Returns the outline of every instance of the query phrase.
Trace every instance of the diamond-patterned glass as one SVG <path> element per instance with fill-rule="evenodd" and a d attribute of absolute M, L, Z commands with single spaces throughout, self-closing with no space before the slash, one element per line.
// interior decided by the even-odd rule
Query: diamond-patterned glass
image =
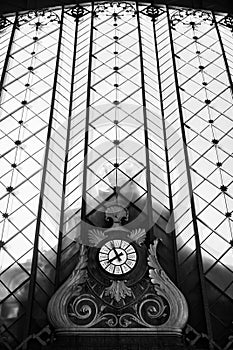
<path fill-rule="evenodd" d="M 232 40 L 232 16 L 204 11 L 126 2 L 96 3 L 27 12 L 5 17 L 4 25 L 0 28 L 0 76 L 1 86 L 0 129 L 0 250 L 1 277 L 0 282 L 2 333 L 3 344 L 11 344 L 12 348 L 20 349 L 24 340 L 34 346 L 31 335 L 40 332 L 47 324 L 46 308 L 51 295 L 73 270 L 77 261 L 80 244 L 86 240 L 87 228 L 98 226 L 97 215 L 103 215 L 109 202 L 114 198 L 133 209 L 151 236 L 161 238 L 160 262 L 167 268 L 171 278 L 183 292 L 189 305 L 189 323 L 186 332 L 193 335 L 187 340 L 198 348 L 230 349 L 230 316 L 233 312 L 233 236 L 232 217 L 233 203 L 232 156 L 233 129 L 232 118 L 232 86 L 233 63 Z"/>

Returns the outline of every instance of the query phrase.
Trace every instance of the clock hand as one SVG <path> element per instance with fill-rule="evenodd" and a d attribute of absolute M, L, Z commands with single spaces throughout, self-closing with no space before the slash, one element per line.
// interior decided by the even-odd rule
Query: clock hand
<path fill-rule="evenodd" d="M 116 249 L 115 246 L 113 249 L 115 253 L 115 254 L 119 261 L 121 261 L 120 256 L 124 254 L 122 252 L 119 254 Z"/>
<path fill-rule="evenodd" d="M 123 254 L 122 252 L 118 254 L 119 253 L 115 252 L 117 253 L 116 256 L 108 260 L 110 262 L 111 262 L 116 259 L 119 259 L 117 260 L 121 261 L 120 256 L 124 255 Z"/>
<path fill-rule="evenodd" d="M 118 259 L 118 261 L 121 261 L 120 257 L 123 253 L 121 251 L 120 256 L 118 253 L 115 246 L 114 245 L 112 241 L 111 246 L 115 254 Z"/>

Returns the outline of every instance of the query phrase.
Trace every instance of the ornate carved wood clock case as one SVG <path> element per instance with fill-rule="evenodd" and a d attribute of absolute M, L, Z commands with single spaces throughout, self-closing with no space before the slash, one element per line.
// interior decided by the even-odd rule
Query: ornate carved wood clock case
<path fill-rule="evenodd" d="M 140 227 L 130 230 L 125 226 L 121 225 L 122 219 L 128 220 L 128 210 L 116 202 L 110 202 L 105 214 L 106 220 L 113 220 L 112 228 L 104 229 L 93 228 L 88 231 L 88 246 L 81 245 L 79 253 L 79 261 L 72 274 L 58 290 L 51 299 L 48 308 L 48 316 L 58 335 L 80 335 L 94 334 L 98 335 L 115 334 L 136 335 L 180 336 L 187 319 L 188 313 L 186 301 L 181 293 L 168 277 L 159 264 L 156 254 L 158 239 L 153 240 L 148 249 L 147 234 L 144 228 Z"/>

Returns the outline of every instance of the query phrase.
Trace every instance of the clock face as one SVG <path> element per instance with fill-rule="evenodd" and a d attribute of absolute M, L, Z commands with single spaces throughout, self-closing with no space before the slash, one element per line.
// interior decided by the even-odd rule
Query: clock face
<path fill-rule="evenodd" d="M 111 274 L 118 275 L 124 274 L 130 272 L 134 267 L 137 261 L 137 254 L 132 244 L 124 240 L 118 239 L 114 239 L 105 243 L 101 248 L 99 252 L 98 257 L 100 264 L 105 271 Z"/>

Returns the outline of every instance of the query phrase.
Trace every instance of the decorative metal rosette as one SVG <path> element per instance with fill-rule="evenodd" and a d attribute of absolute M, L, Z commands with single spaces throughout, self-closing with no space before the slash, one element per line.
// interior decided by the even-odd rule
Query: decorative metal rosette
<path fill-rule="evenodd" d="M 143 14 L 147 16 L 152 18 L 152 20 L 156 20 L 159 16 L 165 12 L 163 8 L 154 6 L 149 6 L 145 8 L 140 12 Z"/>
<path fill-rule="evenodd" d="M 218 23 L 226 27 L 231 29 L 232 33 L 233 31 L 233 17 L 229 15 L 226 16 Z"/>
<path fill-rule="evenodd" d="M 89 13 L 91 12 L 85 7 L 78 5 L 73 7 L 72 7 L 67 10 L 66 13 L 71 16 L 78 20 L 83 17 Z"/>
<path fill-rule="evenodd" d="M 108 16 L 115 16 L 119 14 L 120 16 L 124 16 L 128 14 L 134 16 L 135 16 L 136 9 L 135 8 L 132 3 L 126 2 L 118 2 L 112 1 L 114 2 L 104 2 L 97 5 L 94 13 L 96 17 L 98 17 L 98 13 L 104 13 Z"/>
<path fill-rule="evenodd" d="M 182 9 L 173 13 L 171 17 L 171 24 L 174 28 L 178 23 L 183 23 L 184 25 L 191 26 L 194 30 L 197 25 L 202 25 L 203 21 L 209 23 L 211 26 L 213 23 L 213 18 L 211 14 L 211 13 L 205 11 L 189 9 Z"/>
<path fill-rule="evenodd" d="M 4 30 L 9 26 L 13 24 L 13 22 L 11 22 L 8 18 L 4 16 L 0 16 L 0 33 Z"/>
<path fill-rule="evenodd" d="M 36 27 L 36 29 L 40 29 L 42 26 L 46 26 L 48 23 L 55 22 L 59 23 L 60 21 L 60 19 L 58 15 L 55 11 L 49 10 L 36 10 L 34 11 L 30 11 L 26 13 L 19 16 L 18 19 L 18 25 L 20 26 L 26 23 L 28 23 L 31 25 Z"/>

